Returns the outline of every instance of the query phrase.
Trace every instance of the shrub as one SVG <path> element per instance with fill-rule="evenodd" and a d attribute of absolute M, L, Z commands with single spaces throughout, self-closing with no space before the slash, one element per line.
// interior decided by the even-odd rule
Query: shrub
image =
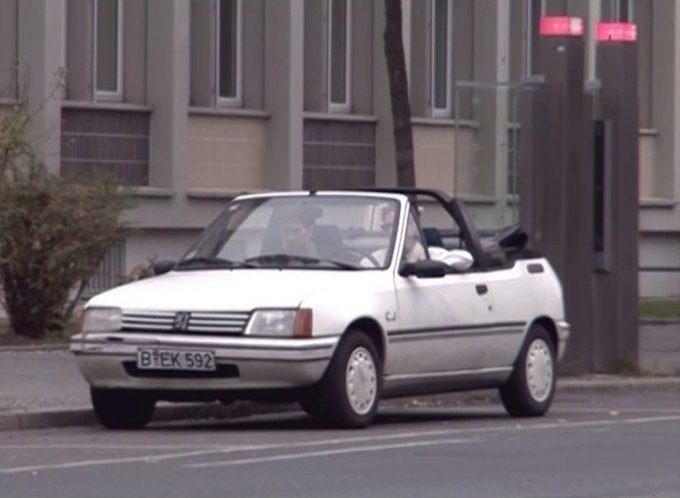
<path fill-rule="evenodd" d="M 123 235 L 124 226 L 120 220 L 120 213 L 128 207 L 128 198 L 113 181 L 90 178 L 66 179 L 49 173 L 33 153 L 27 138 L 30 120 L 25 105 L 16 105 L 0 119 L 0 279 L 4 292 L 0 293 L 12 330 L 18 335 L 39 338 L 48 331 L 62 328 L 67 314 L 74 308 L 68 304 L 71 292 L 94 272 L 109 246 Z"/>

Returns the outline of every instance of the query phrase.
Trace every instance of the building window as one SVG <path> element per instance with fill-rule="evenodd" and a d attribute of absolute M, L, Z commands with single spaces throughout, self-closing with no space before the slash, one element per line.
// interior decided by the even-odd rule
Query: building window
<path fill-rule="evenodd" d="M 528 77 L 533 75 L 534 71 L 534 65 L 536 45 L 535 42 L 538 30 L 540 19 L 545 10 L 545 3 L 541 0 L 526 0 L 525 5 L 524 32 L 524 57 L 523 76 Z"/>
<path fill-rule="evenodd" d="M 241 45 L 242 13 L 241 0 L 217 0 L 217 43 L 216 56 L 218 100 L 219 104 L 232 106 L 241 104 Z"/>
<path fill-rule="evenodd" d="M 431 91 L 431 99 L 433 116 L 451 116 L 451 54 L 452 48 L 451 24 L 452 15 L 451 0 L 432 0 L 432 23 L 431 52 L 432 56 Z"/>
<path fill-rule="evenodd" d="M 351 0 L 328 0 L 328 35 L 329 39 L 328 48 L 328 81 L 329 111 L 350 111 L 350 91 L 351 61 L 350 57 L 351 23 Z"/>
<path fill-rule="evenodd" d="M 633 6 L 634 0 L 605 0 L 602 4 L 602 21 L 619 22 L 633 22 Z"/>
<path fill-rule="evenodd" d="M 110 99 L 117 100 L 122 99 L 122 59 L 123 55 L 122 36 L 123 0 L 94 0 L 94 37 L 95 43 L 94 58 L 95 94 L 96 98 L 104 100 Z"/>

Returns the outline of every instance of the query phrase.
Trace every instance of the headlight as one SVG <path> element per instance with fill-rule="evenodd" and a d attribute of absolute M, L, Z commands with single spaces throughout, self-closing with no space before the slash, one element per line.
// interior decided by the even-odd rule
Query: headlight
<path fill-rule="evenodd" d="M 122 312 L 120 308 L 91 308 L 85 310 L 82 328 L 82 332 L 109 332 L 121 330 Z"/>
<path fill-rule="evenodd" d="M 312 332 L 312 311 L 309 309 L 298 309 L 296 310 L 258 310 L 254 312 L 250 320 L 246 333 L 248 335 L 272 337 L 310 337 Z"/>

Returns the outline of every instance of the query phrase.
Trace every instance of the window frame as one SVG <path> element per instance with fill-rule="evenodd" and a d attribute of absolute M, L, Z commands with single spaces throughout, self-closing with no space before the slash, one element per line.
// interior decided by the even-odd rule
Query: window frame
<path fill-rule="evenodd" d="M 93 66 L 93 91 L 95 101 L 119 101 L 123 100 L 123 72 L 124 56 L 123 51 L 124 47 L 123 43 L 124 23 L 124 0 L 116 0 L 117 4 L 117 41 L 116 45 L 117 49 L 116 60 L 116 91 L 100 90 L 97 88 L 98 82 L 98 62 L 97 58 L 98 46 L 98 16 L 99 0 L 94 0 L 93 5 L 93 52 L 92 56 Z"/>
<path fill-rule="evenodd" d="M 600 20 L 605 22 L 624 23 L 629 23 L 634 22 L 634 0 L 603 0 L 600 10 Z"/>
<path fill-rule="evenodd" d="M 232 97 L 228 97 L 220 95 L 220 67 L 221 43 L 220 45 L 221 33 L 220 28 L 221 0 L 215 0 L 214 8 L 215 16 L 215 35 L 214 39 L 215 53 L 215 100 L 218 107 L 238 107 L 242 106 L 243 100 L 243 90 L 242 79 L 243 69 L 242 67 L 243 61 L 243 0 L 234 0 L 236 4 L 236 74 L 235 79 L 236 95 Z"/>
<path fill-rule="evenodd" d="M 442 108 L 436 106 L 435 84 L 436 76 L 435 49 L 436 31 L 435 24 L 436 6 L 437 0 L 431 0 L 430 14 L 431 18 L 430 49 L 430 106 L 432 117 L 439 118 L 451 117 L 453 112 L 452 93 L 452 79 L 451 75 L 452 65 L 453 38 L 452 34 L 453 14 L 452 16 L 453 0 L 445 0 L 447 4 L 447 19 L 446 24 L 447 28 L 446 51 L 446 66 L 445 70 L 446 78 L 446 106 Z"/>
<path fill-rule="evenodd" d="M 351 110 L 352 90 L 351 86 L 352 68 L 352 62 L 351 51 L 352 45 L 351 41 L 352 23 L 352 0 L 346 0 L 345 39 L 345 102 L 334 102 L 332 93 L 333 75 L 331 60 L 332 60 L 332 30 L 333 26 L 332 3 L 335 0 L 327 0 L 326 4 L 327 8 L 327 49 L 326 53 L 327 59 L 327 83 L 326 87 L 328 112 L 349 113 Z"/>

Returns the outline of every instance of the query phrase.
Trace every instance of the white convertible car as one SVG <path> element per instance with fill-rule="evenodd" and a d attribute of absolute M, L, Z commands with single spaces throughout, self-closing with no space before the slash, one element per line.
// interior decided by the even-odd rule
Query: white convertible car
<path fill-rule="evenodd" d="M 157 276 L 125 285 L 97 295 L 86 304 L 81 329 L 69 345 L 89 385 L 97 419 L 107 428 L 138 428 L 148 423 L 158 400 L 182 401 L 251 399 L 261 401 L 298 401 L 306 411 L 339 427 L 363 427 L 373 421 L 380 398 L 470 389 L 499 388 L 503 405 L 512 416 L 538 416 L 548 411 L 555 391 L 556 363 L 563 354 L 570 330 L 565 320 L 561 285 L 547 260 L 526 250 L 526 235 L 513 228 L 482 241 L 461 203 L 437 191 L 393 189 L 272 193 L 241 196 L 232 201 L 178 262 L 156 263 Z"/>

